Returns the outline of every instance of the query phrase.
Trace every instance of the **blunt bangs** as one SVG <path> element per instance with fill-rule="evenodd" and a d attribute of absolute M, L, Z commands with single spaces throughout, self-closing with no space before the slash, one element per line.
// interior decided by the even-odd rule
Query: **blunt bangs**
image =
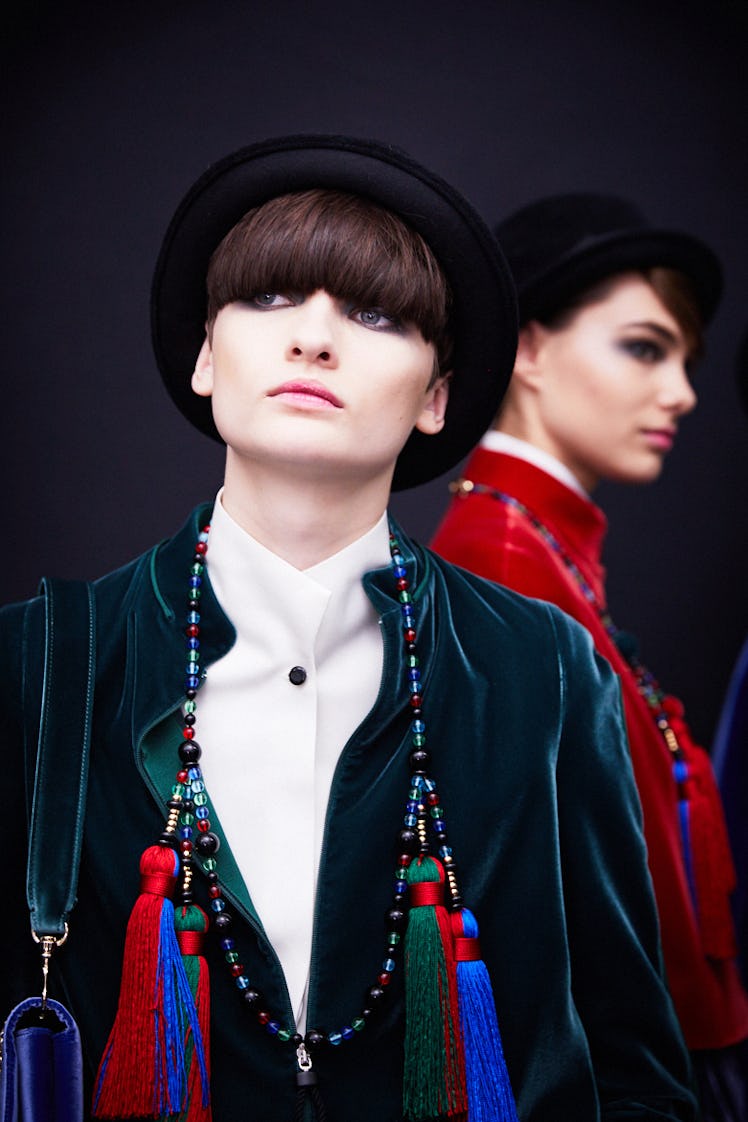
<path fill-rule="evenodd" d="M 248 212 L 228 233 L 212 255 L 207 276 L 208 322 L 211 326 L 221 308 L 234 301 L 247 300 L 261 292 L 297 293 L 307 295 L 321 288 L 336 298 L 352 301 L 357 308 L 379 308 L 403 322 L 416 325 L 426 342 L 435 344 L 439 374 L 451 369 L 450 296 L 447 280 L 425 240 L 395 214 L 360 196 L 320 189 L 279 196 Z"/>

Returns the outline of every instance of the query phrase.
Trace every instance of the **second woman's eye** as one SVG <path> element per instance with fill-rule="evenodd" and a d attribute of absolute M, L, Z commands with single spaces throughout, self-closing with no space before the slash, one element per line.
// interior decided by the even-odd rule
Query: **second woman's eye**
<path fill-rule="evenodd" d="M 661 344 L 649 338 L 641 337 L 643 338 L 632 338 L 623 340 L 620 344 L 621 348 L 632 357 L 640 361 L 647 363 L 655 363 L 662 360 L 665 356 L 665 350 Z"/>

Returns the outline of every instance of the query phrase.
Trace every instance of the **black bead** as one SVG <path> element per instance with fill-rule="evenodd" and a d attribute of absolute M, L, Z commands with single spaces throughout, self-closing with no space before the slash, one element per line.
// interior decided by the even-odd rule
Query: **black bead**
<path fill-rule="evenodd" d="M 212 922 L 214 926 L 220 933 L 224 933 L 233 925 L 233 915 L 225 910 L 216 915 Z"/>
<path fill-rule="evenodd" d="M 368 1001 L 375 1005 L 381 1001 L 385 997 L 385 992 L 384 988 L 378 985 L 370 987 L 366 995 Z"/>
<path fill-rule="evenodd" d="M 218 884 L 218 875 L 215 871 L 207 872 L 207 879 L 210 884 Z"/>
<path fill-rule="evenodd" d="M 185 764 L 193 764 L 198 762 L 201 756 L 201 747 L 197 741 L 192 740 L 190 741 L 184 741 L 180 744 L 178 753 L 181 762 Z"/>
<path fill-rule="evenodd" d="M 185 690 L 185 695 L 188 700 L 194 700 L 197 695 L 197 690 L 191 687 Z"/>
<path fill-rule="evenodd" d="M 297 1032 L 291 1038 L 291 1045 L 297 1048 L 303 1043 L 303 1036 Z"/>
<path fill-rule="evenodd" d="M 158 840 L 158 844 L 165 847 L 176 849 L 178 844 L 178 840 L 175 834 L 164 831 L 161 834 Z"/>
<path fill-rule="evenodd" d="M 386 915 L 387 924 L 389 928 L 396 931 L 402 927 L 406 918 L 406 914 L 404 910 L 395 906 L 389 910 Z"/>
<path fill-rule="evenodd" d="M 187 727 L 191 727 L 195 725 L 196 721 L 196 716 L 192 713 L 188 713 L 183 717 L 184 723 Z"/>
<path fill-rule="evenodd" d="M 404 853 L 411 854 L 415 851 L 418 839 L 417 832 L 409 828 L 403 828 L 398 835 L 398 841 Z"/>
<path fill-rule="evenodd" d="M 181 805 L 184 813 L 192 813 L 195 805 L 193 799 L 186 799 L 182 801 Z"/>
<path fill-rule="evenodd" d="M 260 992 L 252 987 L 243 991 L 243 999 L 247 1005 L 251 1008 L 263 1001 L 262 996 Z"/>
<path fill-rule="evenodd" d="M 307 677 L 307 673 L 304 667 L 300 666 L 293 666 L 287 675 L 291 683 L 298 686 L 304 683 Z"/>
<path fill-rule="evenodd" d="M 304 1042 L 308 1050 L 309 1049 L 317 1048 L 325 1042 L 325 1036 L 317 1030 L 312 1029 L 307 1032 L 304 1038 Z"/>
<path fill-rule="evenodd" d="M 220 847 L 220 840 L 216 834 L 210 832 L 199 833 L 194 843 L 195 847 L 201 856 L 206 857 L 214 855 Z"/>
<path fill-rule="evenodd" d="M 430 753 L 424 749 L 417 749 L 410 753 L 409 761 L 410 765 L 414 770 L 421 771 L 430 762 Z"/>

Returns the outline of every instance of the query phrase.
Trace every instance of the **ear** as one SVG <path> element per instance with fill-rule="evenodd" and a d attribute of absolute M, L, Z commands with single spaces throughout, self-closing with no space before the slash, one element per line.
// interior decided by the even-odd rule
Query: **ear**
<path fill-rule="evenodd" d="M 427 435 L 434 435 L 441 431 L 444 426 L 449 394 L 449 384 L 452 372 L 439 376 L 427 392 L 426 402 L 415 424 L 415 428 Z"/>
<path fill-rule="evenodd" d="M 531 389 L 537 389 L 541 380 L 543 367 L 544 344 L 547 334 L 547 329 L 536 321 L 530 321 L 520 329 L 512 380 L 514 384 Z"/>
<path fill-rule="evenodd" d="M 212 348 L 210 340 L 206 333 L 206 337 L 199 352 L 191 380 L 192 391 L 199 396 L 210 397 L 213 391 L 213 365 Z"/>

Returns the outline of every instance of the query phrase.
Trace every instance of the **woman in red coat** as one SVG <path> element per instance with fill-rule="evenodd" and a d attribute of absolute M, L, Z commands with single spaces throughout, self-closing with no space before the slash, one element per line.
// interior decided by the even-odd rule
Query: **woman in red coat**
<path fill-rule="evenodd" d="M 748 1067 L 748 1001 L 735 964 L 736 947 L 729 906 L 734 875 L 721 806 L 707 753 L 692 741 L 679 701 L 665 693 L 639 660 L 633 638 L 619 631 L 607 613 L 601 552 L 607 520 L 589 496 L 601 479 L 640 483 L 657 479 L 681 419 L 697 402 L 687 368 L 699 350 L 702 330 L 720 298 L 721 269 L 711 250 L 689 235 L 654 229 L 634 207 L 615 197 L 583 194 L 552 197 L 526 206 L 503 222 L 496 231 L 516 278 L 520 299 L 520 342 L 511 385 L 500 415 L 471 458 L 431 545 L 449 560 L 524 593 L 554 602 L 583 623 L 621 678 L 633 763 L 641 800 L 669 983 L 692 1058 L 707 1121 L 734 1122 L 748 1118 L 745 1071 Z"/>

